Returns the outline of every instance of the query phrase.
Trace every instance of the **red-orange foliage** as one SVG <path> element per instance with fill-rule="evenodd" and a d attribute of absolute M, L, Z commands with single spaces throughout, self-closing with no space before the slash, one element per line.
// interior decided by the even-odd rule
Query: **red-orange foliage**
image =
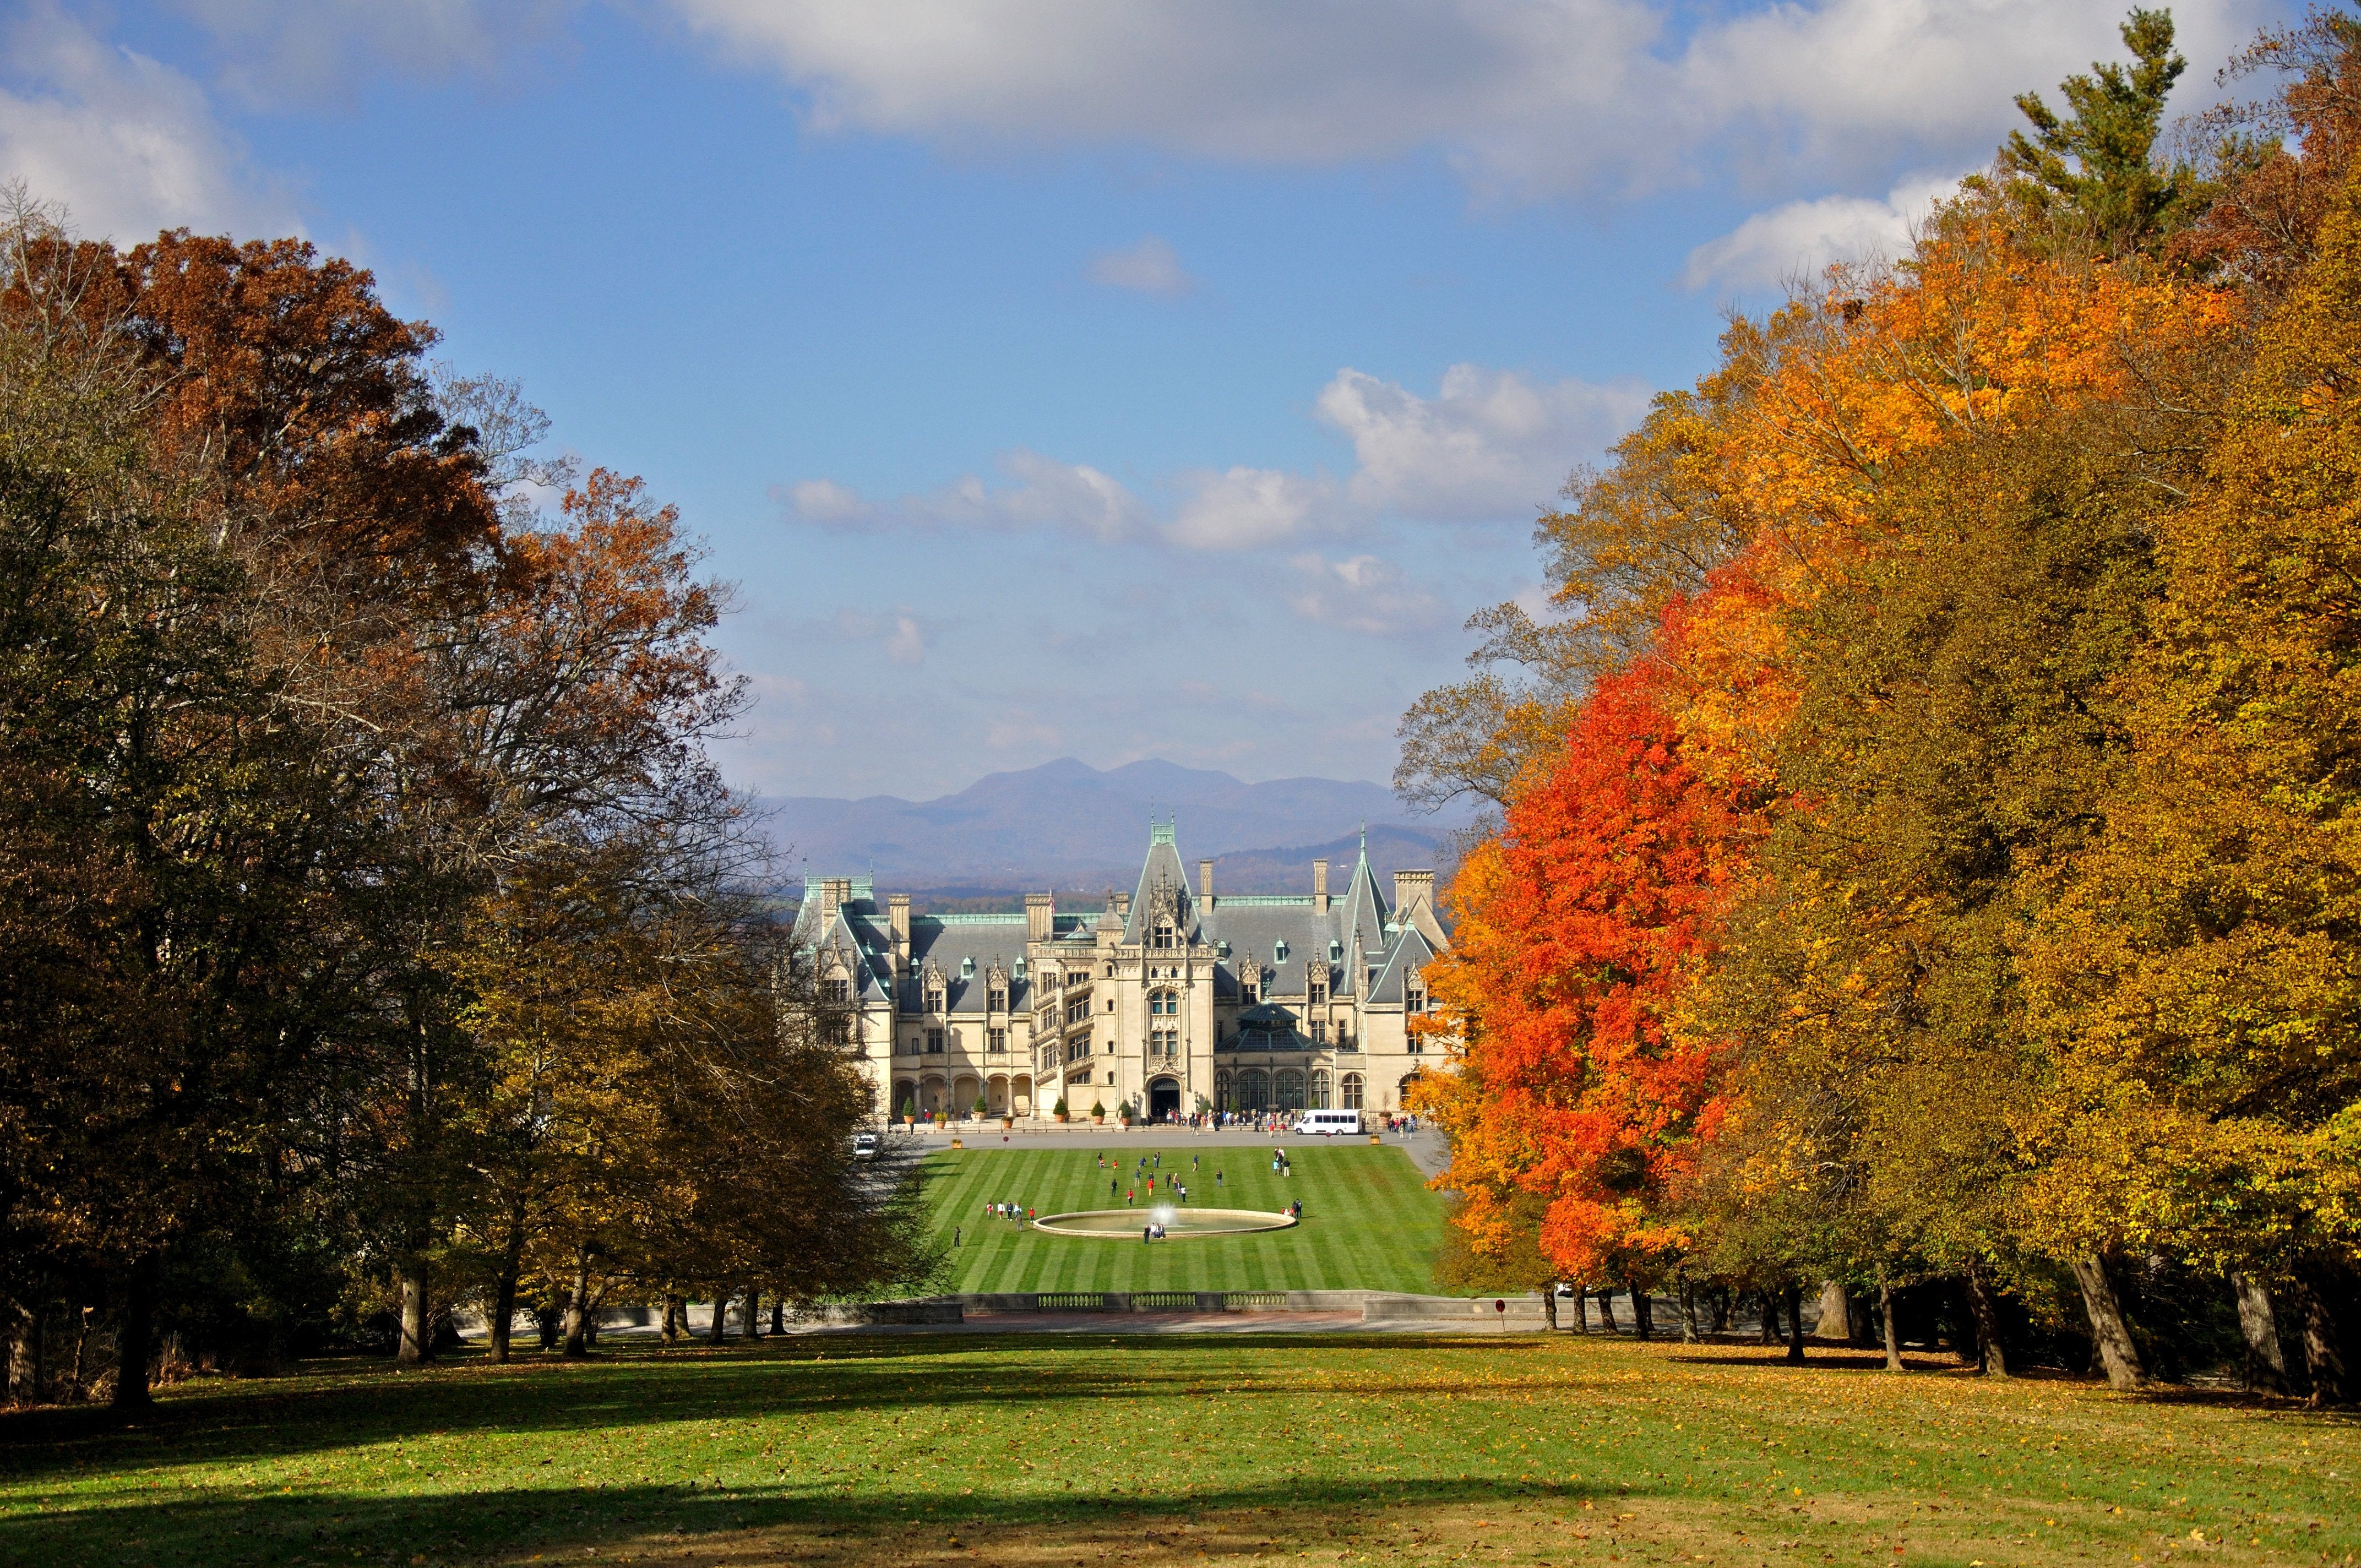
<path fill-rule="evenodd" d="M 1462 1220 L 1481 1247 L 1509 1245 L 1499 1231 L 1506 1199 L 1518 1188 L 1549 1198 L 1540 1245 L 1554 1265 L 1576 1280 L 1654 1272 L 1686 1240 L 1664 1209 L 1718 1118 L 1726 1049 L 1679 1028 L 1681 997 L 1705 960 L 1742 860 L 1752 813 L 1750 789 L 1718 768 L 1700 768 L 1663 700 L 1661 664 L 1603 679 L 1582 707 L 1560 762 L 1512 804 L 1502 836 L 1480 848 L 1454 884 L 1459 916 L 1454 950 L 1428 971 L 1444 1028 L 1462 1037 L 1458 1071 L 1427 1077 L 1418 1095 L 1453 1137 L 1454 1164 L 1438 1183 L 1467 1195 Z"/>

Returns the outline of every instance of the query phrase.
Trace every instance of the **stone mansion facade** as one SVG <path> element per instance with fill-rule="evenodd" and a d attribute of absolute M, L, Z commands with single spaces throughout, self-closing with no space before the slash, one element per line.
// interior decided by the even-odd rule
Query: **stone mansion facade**
<path fill-rule="evenodd" d="M 1433 872 L 1396 872 L 1390 902 L 1378 888 L 1364 850 L 1338 893 L 1330 891 L 1328 861 L 1314 861 L 1309 895 L 1216 895 L 1208 860 L 1191 885 L 1169 824 L 1155 824 L 1137 889 L 1090 913 L 1060 913 L 1051 894 L 1027 894 L 1023 914 L 913 916 L 908 894 L 891 894 L 881 907 L 866 877 L 809 881 L 795 929 L 797 946 L 815 958 L 823 992 L 852 1008 L 852 1039 L 874 1087 L 880 1114 L 969 1113 L 980 1100 L 993 1115 L 1047 1116 L 1062 1099 L 1076 1118 L 1128 1103 L 1154 1117 L 1207 1109 L 1255 1113 L 1330 1107 L 1395 1111 L 1424 1053 L 1407 1024 L 1427 1005 L 1422 971 L 1448 943 L 1434 913 Z"/>

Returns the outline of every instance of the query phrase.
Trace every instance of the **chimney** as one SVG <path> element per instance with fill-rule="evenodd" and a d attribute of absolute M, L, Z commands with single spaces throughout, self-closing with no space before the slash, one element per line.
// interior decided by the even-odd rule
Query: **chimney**
<path fill-rule="evenodd" d="M 1313 900 L 1315 911 L 1323 916 L 1329 911 L 1330 904 L 1328 886 L 1328 861 L 1324 859 L 1318 859 L 1313 861 Z"/>
<path fill-rule="evenodd" d="M 1053 929 L 1054 905 L 1053 894 L 1027 894 L 1025 903 L 1028 942 L 1041 942 L 1050 939 Z"/>
<path fill-rule="evenodd" d="M 907 972 L 910 952 L 910 925 L 911 897 L 906 894 L 895 894 L 888 898 L 889 923 L 895 974 L 898 978 Z"/>
<path fill-rule="evenodd" d="M 833 920 L 843 895 L 843 890 L 849 886 L 849 879 L 822 878 L 819 883 L 821 924 L 824 926 Z"/>
<path fill-rule="evenodd" d="M 1397 918 L 1406 920 L 1416 904 L 1422 902 L 1432 905 L 1434 876 L 1433 870 L 1396 870 L 1393 874 L 1394 905 Z"/>
<path fill-rule="evenodd" d="M 1127 918 L 1130 907 L 1131 894 L 1119 891 L 1113 894 L 1113 905 L 1117 916 Z"/>
<path fill-rule="evenodd" d="M 1207 859 L 1201 860 L 1198 867 L 1200 883 L 1198 896 L 1203 905 L 1208 908 L 1213 907 L 1213 861 Z"/>

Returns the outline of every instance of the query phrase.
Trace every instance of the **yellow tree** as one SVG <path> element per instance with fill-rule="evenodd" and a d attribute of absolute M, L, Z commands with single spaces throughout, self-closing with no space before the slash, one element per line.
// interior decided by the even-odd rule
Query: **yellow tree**
<path fill-rule="evenodd" d="M 2122 1245 L 2290 1282 L 2301 1293 L 2316 1398 L 2345 1397 L 2344 1345 L 2361 1236 L 2361 415 L 2352 368 L 2361 358 L 2361 181 L 2349 181 L 2320 230 L 2317 259 L 2261 332 L 2257 362 L 2208 460 L 2210 484 L 2197 501 L 2164 520 L 2160 547 L 2169 589 L 2153 615 L 2154 642 L 2122 684 L 2136 754 L 2108 803 L 2108 829 L 2051 914 L 2033 959 L 2037 998 L 2059 1057 L 2054 1089 L 2026 1113 L 2026 1134 L 2048 1157 L 2028 1200 L 2030 1223 L 2059 1248 Z"/>

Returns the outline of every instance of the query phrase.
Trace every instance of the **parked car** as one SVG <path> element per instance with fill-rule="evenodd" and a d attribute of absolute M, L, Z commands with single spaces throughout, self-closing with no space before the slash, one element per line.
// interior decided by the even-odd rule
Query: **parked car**
<path fill-rule="evenodd" d="M 857 1159 L 873 1158 L 879 1153 L 881 1143 L 880 1135 L 873 1131 L 864 1131 L 856 1135 L 853 1141 L 852 1155 Z"/>

